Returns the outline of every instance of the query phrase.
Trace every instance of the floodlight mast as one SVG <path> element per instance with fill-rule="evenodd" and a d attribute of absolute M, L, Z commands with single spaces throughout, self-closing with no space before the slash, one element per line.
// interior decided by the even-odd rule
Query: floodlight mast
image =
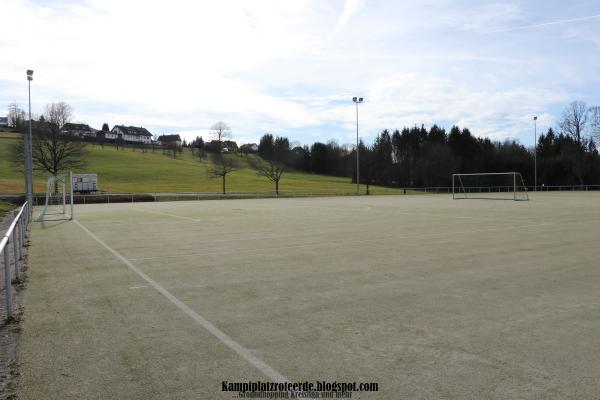
<path fill-rule="evenodd" d="M 534 116 L 533 118 L 534 122 L 534 191 L 537 191 L 537 121 L 538 117 Z"/>
<path fill-rule="evenodd" d="M 33 78 L 33 70 L 27 70 L 28 90 L 29 117 L 28 132 L 26 136 L 24 149 L 25 153 L 26 187 L 26 195 L 28 204 L 30 205 L 29 210 L 32 210 L 33 202 L 33 180 L 32 153 L 32 126 L 31 103 L 31 82 Z"/>
<path fill-rule="evenodd" d="M 358 104 L 362 103 L 364 99 L 361 97 L 353 97 L 353 101 L 356 105 L 356 192 L 357 196 L 359 193 L 359 189 L 360 185 L 359 180 L 360 175 L 359 174 L 359 135 L 358 112 Z"/>

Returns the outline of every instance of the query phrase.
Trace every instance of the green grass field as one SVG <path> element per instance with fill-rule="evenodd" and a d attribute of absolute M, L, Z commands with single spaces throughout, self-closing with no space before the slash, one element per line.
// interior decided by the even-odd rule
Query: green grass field
<path fill-rule="evenodd" d="M 354 393 L 353 399 L 596 399 L 600 390 L 600 248 L 600 193 L 534 193 L 530 202 L 471 200 L 453 200 L 446 195 L 303 198 L 80 205 L 76 206 L 76 221 L 33 223 L 29 253 L 28 288 L 23 292 L 24 320 L 18 352 L 20 369 L 19 399 L 232 399 L 238 394 L 221 392 L 221 381 L 268 381 L 286 378 L 292 381 L 378 382 L 378 393 Z"/>
<path fill-rule="evenodd" d="M 0 218 L 1 218 L 13 208 L 14 208 L 14 205 L 1 201 L 0 202 Z"/>
<path fill-rule="evenodd" d="M 89 145 L 88 164 L 84 170 L 75 172 L 92 172 L 98 174 L 100 187 L 103 191 L 126 193 L 185 192 L 221 192 L 221 178 L 210 179 L 206 171 L 211 162 L 206 159 L 201 162 L 187 149 L 176 159 L 163 154 L 161 150 L 144 152 L 127 148 L 118 150 L 111 146 L 99 146 Z M 285 174 L 280 184 L 280 194 L 351 194 L 355 192 L 355 187 L 348 178 L 333 177 L 292 171 Z M 227 191 L 232 192 L 274 193 L 274 185 L 265 178 L 259 176 L 251 169 L 245 156 L 228 155 L 239 159 L 240 168 L 227 177 Z M 23 192 L 23 173 L 12 166 L 9 160 L 10 144 L 15 142 L 16 135 L 11 133 L 0 133 L 0 193 Z M 390 194 L 399 193 L 399 189 L 372 187 L 372 194 Z M 43 192 L 45 179 L 44 175 L 38 175 L 36 181 L 36 191 Z"/>

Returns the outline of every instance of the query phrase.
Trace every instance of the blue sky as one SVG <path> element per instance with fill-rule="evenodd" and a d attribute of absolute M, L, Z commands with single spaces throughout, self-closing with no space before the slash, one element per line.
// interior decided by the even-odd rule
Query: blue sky
<path fill-rule="evenodd" d="M 600 105 L 600 4 L 597 0 L 553 1 L 505 1 L 501 2 L 425 0 L 386 1 L 378 0 L 248 0 L 147 2 L 122 0 L 54 1 L 0 0 L 0 55 L 0 107 L 14 101 L 26 106 L 26 68 L 34 68 L 33 111 L 40 114 L 47 102 L 66 101 L 75 109 L 74 119 L 99 128 L 104 122 L 148 127 L 154 134 L 180 132 L 189 138 L 198 135 L 209 137 L 210 126 L 220 119 L 231 125 L 235 141 L 254 142 L 267 131 L 301 143 L 334 139 L 343 145 L 355 141 L 355 111 L 351 96 L 365 96 L 366 102 L 360 106 L 360 135 L 370 141 L 379 131 L 417 124 L 469 127 L 474 134 L 498 139 L 515 138 L 528 145 L 533 143 L 532 115 L 538 115 L 540 129 L 555 126 L 563 108 L 573 100 L 584 100 L 590 105 Z"/>

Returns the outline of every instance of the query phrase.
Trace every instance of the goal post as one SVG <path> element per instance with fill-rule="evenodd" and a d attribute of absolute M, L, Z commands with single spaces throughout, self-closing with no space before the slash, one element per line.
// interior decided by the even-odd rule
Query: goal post
<path fill-rule="evenodd" d="M 521 173 L 517 172 L 504 172 L 500 173 L 484 173 L 452 174 L 452 189 L 453 199 L 487 199 L 504 200 L 525 201 L 529 200 L 527 190 Z"/>
<path fill-rule="evenodd" d="M 45 221 L 72 220 L 74 216 L 73 195 L 72 174 L 70 171 L 68 174 L 52 176 L 47 179 L 45 201 L 41 213 L 37 216 L 36 221 L 40 222 Z"/>

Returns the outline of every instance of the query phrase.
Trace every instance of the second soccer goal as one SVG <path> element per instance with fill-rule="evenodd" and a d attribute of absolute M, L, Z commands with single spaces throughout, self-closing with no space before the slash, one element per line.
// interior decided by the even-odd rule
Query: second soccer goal
<path fill-rule="evenodd" d="M 46 221 L 69 220 L 73 220 L 73 196 L 72 173 L 48 177 L 46 184 L 46 193 L 44 205 L 40 213 L 35 220 L 39 222 Z"/>
<path fill-rule="evenodd" d="M 517 172 L 505 172 L 501 173 L 484 173 L 452 174 L 452 187 L 453 199 L 489 199 L 506 200 L 525 201 L 529 200 L 527 190 L 521 173 Z"/>

